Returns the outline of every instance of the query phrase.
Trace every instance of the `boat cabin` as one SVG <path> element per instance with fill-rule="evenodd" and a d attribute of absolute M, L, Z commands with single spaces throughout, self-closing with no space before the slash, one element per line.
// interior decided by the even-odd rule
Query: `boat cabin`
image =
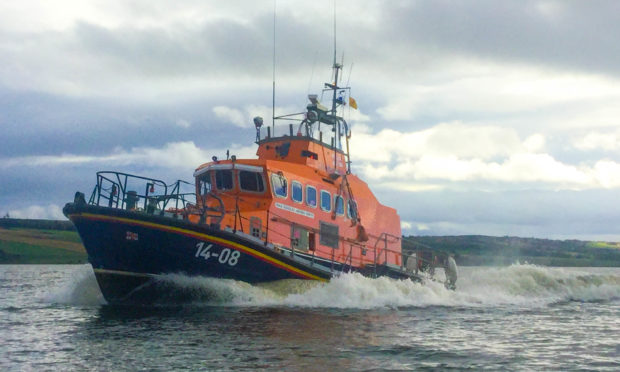
<path fill-rule="evenodd" d="M 314 258 L 342 262 L 357 267 L 374 264 L 402 265 L 400 219 L 395 209 L 382 205 L 370 190 L 367 184 L 348 170 L 348 154 L 339 147 L 340 141 L 332 138 L 330 143 L 324 143 L 321 131 L 316 139 L 308 126 L 303 121 L 295 135 L 293 124 L 289 125 L 289 134 L 272 138 L 269 132 L 263 139 L 257 134 L 257 159 L 237 159 L 233 156 L 226 160 L 214 160 L 198 167 L 194 173 L 197 199 L 197 210 L 207 210 L 206 216 L 203 222 L 245 234 L 281 250 L 298 253 L 305 252 Z M 189 217 L 196 222 L 200 220 L 199 213 Z"/>

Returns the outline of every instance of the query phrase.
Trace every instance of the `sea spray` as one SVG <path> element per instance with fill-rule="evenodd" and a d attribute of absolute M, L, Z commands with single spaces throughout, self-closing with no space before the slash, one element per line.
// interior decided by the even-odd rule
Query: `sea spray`
<path fill-rule="evenodd" d="M 161 286 L 166 286 L 169 291 L 176 293 L 176 298 L 182 298 L 187 300 L 183 302 L 191 302 L 197 304 L 203 303 L 209 305 L 234 305 L 253 304 L 260 303 L 262 299 L 274 296 L 273 292 L 247 283 L 230 279 L 220 279 L 196 276 L 188 276 L 180 274 L 168 274 L 158 276 L 156 285 Z"/>
<path fill-rule="evenodd" d="M 620 298 L 620 277 L 616 274 L 594 274 L 583 269 L 552 268 L 526 264 L 515 264 L 507 267 L 481 268 L 469 268 L 467 275 L 462 278 L 458 292 L 470 295 L 470 299 L 483 305 L 508 305 L 512 304 L 527 305 L 544 305 L 560 301 L 576 301 L 611 300 Z"/>
<path fill-rule="evenodd" d="M 331 308 L 356 308 L 363 309 L 387 307 L 466 306 L 471 307 L 511 305 L 541 306 L 560 301 L 571 301 L 612 300 L 620 297 L 620 277 L 616 275 L 594 274 L 582 270 L 553 268 L 517 264 L 508 267 L 486 268 L 465 268 L 455 291 L 448 290 L 439 282 L 430 281 L 419 283 L 408 280 L 397 280 L 384 277 L 373 279 L 357 274 L 344 274 L 326 283 L 298 280 L 288 280 L 253 286 L 237 281 L 171 275 L 165 277 L 180 288 L 191 288 L 203 294 L 207 293 L 211 304 L 254 306 L 281 306 Z"/>
<path fill-rule="evenodd" d="M 331 308 L 356 308 L 365 309 L 385 307 L 391 307 L 442 305 L 446 303 L 446 299 L 451 293 L 441 283 L 430 281 L 424 284 L 405 280 L 398 280 L 382 277 L 374 279 L 355 273 L 340 276 L 329 282 L 311 289 L 304 293 L 290 295 L 283 300 L 282 304 L 292 306 Z"/>
<path fill-rule="evenodd" d="M 91 265 L 81 265 L 75 270 L 70 272 L 66 279 L 59 283 L 54 290 L 41 296 L 40 300 L 44 302 L 61 304 L 82 305 L 84 306 L 105 304 L 106 302 L 101 293 L 92 269 Z"/>
<path fill-rule="evenodd" d="M 435 306 L 460 307 L 516 306 L 535 307 L 563 301 L 605 301 L 620 299 L 620 276 L 617 271 L 597 272 L 586 269 L 574 269 L 551 268 L 525 264 L 516 264 L 506 267 L 463 267 L 455 292 L 447 289 L 440 283 L 429 280 L 424 283 L 419 283 L 408 280 L 397 280 L 384 277 L 373 279 L 355 273 L 341 275 L 326 283 L 303 280 L 285 280 L 255 285 L 233 280 L 170 274 L 156 276 L 153 284 L 161 287 L 167 295 L 156 300 L 157 305 L 188 303 L 199 306 L 275 306 L 317 308 L 355 308 L 359 309 L 421 307 Z M 73 278 L 48 297 L 51 302 L 91 305 L 104 303 L 91 270 L 81 269 L 74 273 Z"/>

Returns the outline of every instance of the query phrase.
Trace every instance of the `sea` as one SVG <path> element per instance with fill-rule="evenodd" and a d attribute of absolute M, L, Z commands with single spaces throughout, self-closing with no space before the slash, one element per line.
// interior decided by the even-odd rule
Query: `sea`
<path fill-rule="evenodd" d="M 620 268 L 552 268 L 523 264 L 515 264 L 507 267 L 461 267 L 456 291 L 449 290 L 439 283 L 431 281 L 423 284 L 384 278 L 372 279 L 355 274 L 344 274 L 328 283 L 292 280 L 253 286 L 242 282 L 165 274 L 158 279 L 172 290 L 183 294 L 184 303 L 164 299 L 151 306 L 107 305 L 100 292 L 90 265 L 0 265 L 0 371 L 262 371 L 407 371 L 411 370 L 592 371 L 620 371 Z"/>

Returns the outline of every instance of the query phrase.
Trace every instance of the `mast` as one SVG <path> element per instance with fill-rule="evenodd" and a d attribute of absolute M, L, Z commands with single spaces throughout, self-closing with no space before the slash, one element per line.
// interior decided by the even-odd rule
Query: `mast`
<path fill-rule="evenodd" d="M 276 58 L 276 0 L 274 0 L 273 23 L 273 64 L 272 69 L 273 73 L 272 86 L 272 132 L 275 137 L 275 80 Z"/>
<path fill-rule="evenodd" d="M 333 26 L 334 48 L 333 64 L 334 74 L 334 81 L 332 89 L 333 89 L 332 106 L 332 115 L 336 116 L 336 98 L 338 81 L 339 69 L 341 66 L 337 64 L 337 60 L 336 25 L 336 3 L 334 0 L 334 15 Z"/>
<path fill-rule="evenodd" d="M 332 104 L 331 113 L 335 119 L 334 125 L 335 125 L 334 132 L 335 136 L 334 141 L 334 147 L 337 148 L 339 147 L 340 132 L 340 124 L 337 117 L 337 103 L 336 99 L 337 94 L 338 86 L 339 71 L 342 66 L 337 63 L 337 44 L 336 13 L 336 1 L 334 1 L 334 9 L 333 16 L 334 14 L 333 24 L 334 46 L 333 66 L 334 72 L 334 82 L 331 88 L 333 90 L 332 99 Z M 334 168 L 336 168 L 337 159 L 337 154 L 338 153 L 334 152 Z"/>

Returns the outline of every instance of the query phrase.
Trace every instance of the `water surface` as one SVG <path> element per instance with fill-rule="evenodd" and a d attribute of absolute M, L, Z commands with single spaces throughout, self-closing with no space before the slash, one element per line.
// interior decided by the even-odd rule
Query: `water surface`
<path fill-rule="evenodd" d="M 161 302 L 154 306 L 109 306 L 102 298 L 89 265 L 24 266 L 0 265 L 0 370 L 291 370 L 316 371 L 339 370 L 482 370 L 620 370 L 620 269 L 547 268 L 528 265 L 516 265 L 500 268 L 461 268 L 457 291 L 448 291 L 439 283 L 420 284 L 383 278 L 370 279 L 355 275 L 345 275 L 326 284 L 303 281 L 285 281 L 262 286 L 251 286 L 241 282 L 169 275 L 160 278 L 171 290 L 189 294 L 192 300 L 182 305 Z"/>

